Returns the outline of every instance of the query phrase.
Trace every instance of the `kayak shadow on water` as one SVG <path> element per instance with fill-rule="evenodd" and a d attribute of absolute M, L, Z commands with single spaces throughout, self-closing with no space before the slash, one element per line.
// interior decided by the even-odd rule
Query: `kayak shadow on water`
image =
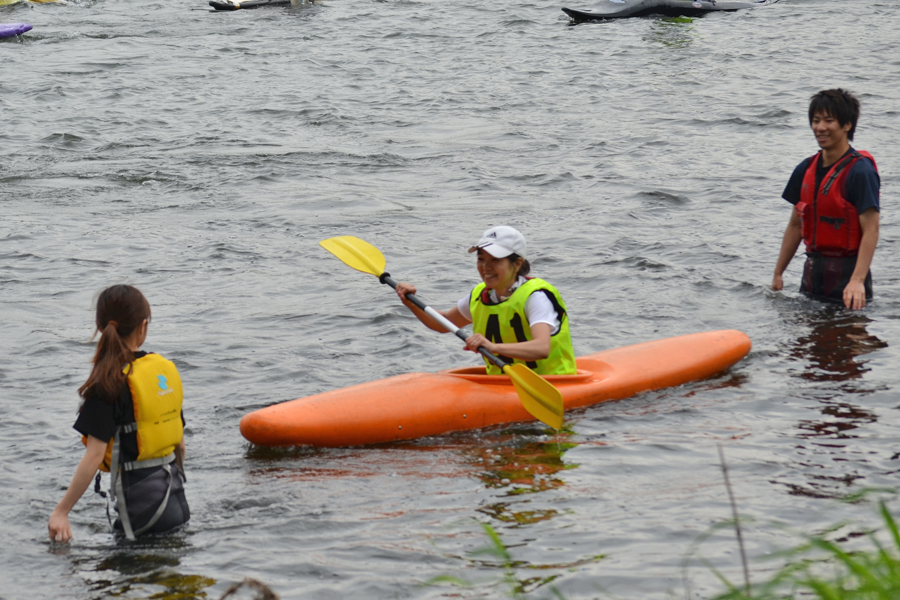
<path fill-rule="evenodd" d="M 516 506 L 529 504 L 522 496 L 559 489 L 567 484 L 561 472 L 574 469 L 580 465 L 564 461 L 566 451 L 580 445 L 572 441 L 573 433 L 566 429 L 547 437 L 545 427 L 521 423 L 489 429 L 450 433 L 440 437 L 360 447 L 319 449 L 308 447 L 272 448 L 249 446 L 246 457 L 259 465 L 250 472 L 256 478 L 288 478 L 298 481 L 320 481 L 331 478 L 358 478 L 378 476 L 400 476 L 426 479 L 440 477 L 465 477 L 479 480 L 486 489 L 498 492 L 504 500 L 481 507 L 478 511 L 502 523 L 522 524 L 533 523 L 553 518 L 559 512 L 552 509 L 518 510 Z"/>

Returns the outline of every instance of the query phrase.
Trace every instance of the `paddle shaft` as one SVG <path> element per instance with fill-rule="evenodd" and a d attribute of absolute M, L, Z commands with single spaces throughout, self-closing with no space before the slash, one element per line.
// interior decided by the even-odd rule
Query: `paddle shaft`
<path fill-rule="evenodd" d="M 459 338 L 464 341 L 469 337 L 458 327 L 437 311 L 426 304 L 413 294 L 406 294 L 405 298 L 411 302 Z M 509 364 L 489 351 L 486 347 L 480 346 L 477 351 L 489 360 L 502 369 L 510 365 Z M 398 283 L 391 278 L 389 274 L 385 272 L 379 278 L 380 282 L 396 289 Z"/>

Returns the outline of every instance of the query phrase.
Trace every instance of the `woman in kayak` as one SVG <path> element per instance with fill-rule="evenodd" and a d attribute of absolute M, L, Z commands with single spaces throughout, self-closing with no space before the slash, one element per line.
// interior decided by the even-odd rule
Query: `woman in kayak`
<path fill-rule="evenodd" d="M 483 282 L 472 290 L 470 294 L 460 299 L 454 307 L 446 311 L 438 311 L 459 328 L 472 323 L 474 333 L 466 339 L 466 349 L 474 351 L 483 346 L 492 353 L 512 362 L 525 363 L 539 375 L 570 374 L 577 373 L 565 304 L 556 288 L 541 279 L 527 277 L 531 266 L 525 257 L 526 245 L 524 236 L 517 230 L 508 226 L 499 226 L 486 230 L 477 245 L 469 248 L 469 252 L 477 252 L 477 268 Z M 406 299 L 406 294 L 416 294 L 416 287 L 408 283 L 399 283 L 396 290 L 402 302 L 430 329 L 444 333 L 448 331 L 439 323 Z M 502 374 L 501 369 L 486 359 L 487 374 Z"/>
<path fill-rule="evenodd" d="M 188 521 L 190 514 L 184 494 L 182 465 L 184 450 L 181 379 L 173 363 L 156 354 L 138 351 L 146 337 L 151 314 L 149 304 L 140 291 L 129 285 L 116 285 L 102 291 L 97 302 L 96 326 L 101 335 L 96 351 L 90 376 L 78 391 L 83 400 L 74 427 L 83 437 L 85 451 L 67 491 L 49 518 L 48 526 L 50 540 L 67 543 L 72 537 L 68 514 L 86 490 L 96 473 L 95 491 L 101 494 L 99 469 L 111 473 L 110 502 L 119 513 L 113 529 L 131 539 L 144 533 L 164 533 Z"/>

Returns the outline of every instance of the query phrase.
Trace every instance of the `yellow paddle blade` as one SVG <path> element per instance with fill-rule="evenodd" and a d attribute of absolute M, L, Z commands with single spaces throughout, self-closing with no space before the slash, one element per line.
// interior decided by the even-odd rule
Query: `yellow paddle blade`
<path fill-rule="evenodd" d="M 536 418 L 547 425 L 556 429 L 561 429 L 564 421 L 564 406 L 561 394 L 554 386 L 533 371 L 524 364 L 517 363 L 504 367 L 503 371 L 510 377 L 525 409 Z"/>
<path fill-rule="evenodd" d="M 384 257 L 380 251 L 369 243 L 353 236 L 339 236 L 320 241 L 319 244 L 349 266 L 357 270 L 380 277 L 384 272 L 386 262 Z"/>

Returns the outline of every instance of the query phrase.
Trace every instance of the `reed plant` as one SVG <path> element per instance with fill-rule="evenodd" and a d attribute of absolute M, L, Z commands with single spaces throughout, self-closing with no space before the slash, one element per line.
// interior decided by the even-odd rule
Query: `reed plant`
<path fill-rule="evenodd" d="M 536 599 L 534 593 L 555 581 L 559 576 L 553 572 L 577 567 L 602 560 L 606 555 L 592 556 L 568 563 L 544 564 L 528 564 L 514 559 L 503 540 L 490 524 L 480 523 L 489 540 L 488 546 L 468 553 L 474 558 L 479 567 L 500 570 L 503 574 L 489 583 L 489 587 L 500 587 L 504 596 L 518 600 Z M 431 578 L 425 585 L 449 584 L 467 588 L 476 587 L 473 583 L 461 578 L 448 575 Z M 565 600 L 564 596 L 551 585 L 549 590 L 550 598 L 557 600 Z M 518 575 L 520 570 L 538 572 L 539 575 L 522 578 Z M 549 575 L 543 574 L 549 571 Z"/>
<path fill-rule="evenodd" d="M 707 600 L 900 600 L 900 529 L 884 501 L 880 501 L 877 508 L 884 527 L 863 534 L 867 545 L 863 548 L 858 541 L 850 548 L 850 537 L 839 542 L 831 539 L 847 523 L 840 523 L 817 535 L 803 536 L 803 542 L 788 550 L 777 553 L 768 558 L 778 560 L 784 564 L 764 581 L 752 583 L 747 579 L 740 585 L 733 583 L 707 561 L 700 560 L 720 580 L 726 591 Z M 502 539 L 490 525 L 482 523 L 482 527 L 489 539 L 489 545 L 472 553 L 476 556 L 489 556 L 489 560 L 479 560 L 480 566 L 498 568 L 503 574 L 491 583 L 491 587 L 501 587 L 503 596 L 519 600 L 537 599 L 539 590 L 557 600 L 565 600 L 564 595 L 553 587 L 547 590 L 544 586 L 554 580 L 554 576 L 525 580 L 518 579 L 517 568 L 524 566 L 514 560 Z M 449 575 L 431 579 L 430 584 L 447 583 L 467 587 L 473 586 L 470 582 Z M 736 527 L 736 521 L 727 521 L 715 525 L 713 531 Z M 686 583 L 684 593 L 685 600 L 697 599 Z M 594 562 L 604 557 L 597 556 L 579 563 Z M 699 546 L 709 537 L 710 533 L 700 537 Z M 685 567 L 691 560 L 690 556 L 685 561 Z"/>
<path fill-rule="evenodd" d="M 792 549 L 779 554 L 786 564 L 766 581 L 749 586 L 737 586 L 717 572 L 713 570 L 728 590 L 712 600 L 774 600 L 799 599 L 840 600 L 900 600 L 900 536 L 896 522 L 883 500 L 879 504 L 879 513 L 884 525 L 883 532 L 866 532 L 869 548 L 850 549 L 845 542 L 830 541 L 829 536 L 843 525 L 832 527 L 823 534 L 807 537 L 803 543 Z M 879 539 L 878 533 L 887 534 L 888 544 Z"/>
<path fill-rule="evenodd" d="M 489 524 L 481 523 L 482 527 L 491 542 L 488 546 L 472 552 L 472 556 L 487 555 L 491 556 L 498 561 L 497 565 L 503 570 L 502 582 L 507 586 L 509 597 L 519 600 L 526 599 L 524 587 L 515 577 L 515 565 L 506 546 L 494 529 Z M 449 575 L 444 575 L 433 578 L 426 583 L 430 585 L 446 583 L 461 587 L 471 587 L 472 585 L 469 581 Z"/>

